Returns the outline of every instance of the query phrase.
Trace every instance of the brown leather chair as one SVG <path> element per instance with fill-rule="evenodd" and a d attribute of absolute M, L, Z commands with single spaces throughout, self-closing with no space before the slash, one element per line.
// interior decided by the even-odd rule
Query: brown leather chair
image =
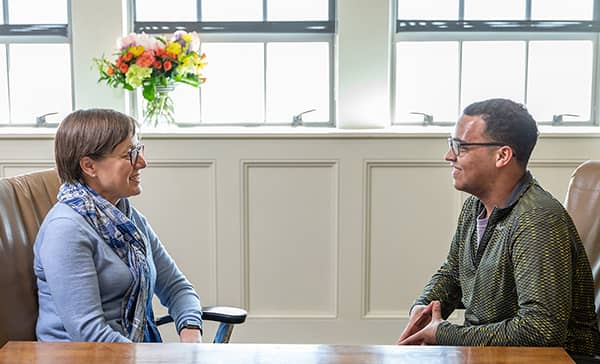
<path fill-rule="evenodd" d="M 0 179 L 0 292 L 2 292 L 0 300 L 0 348 L 9 340 L 36 341 L 35 328 L 38 313 L 37 290 L 36 279 L 33 268 L 33 245 L 40 226 L 47 213 L 56 202 L 60 182 L 57 172 L 53 169 L 7 178 Z M 234 325 L 245 321 L 247 313 L 241 309 L 232 307 L 215 306 L 203 308 L 202 319 L 221 322 L 213 342 L 228 342 Z M 156 322 L 160 324 L 171 322 L 171 318 L 167 315 Z"/>
<path fill-rule="evenodd" d="M 39 228 L 45 216 L 49 210 L 56 202 L 56 197 L 59 185 L 59 179 L 55 170 L 48 170 L 9 178 L 0 179 L 0 290 L 2 294 L 2 300 L 0 304 L 0 348 L 7 340 L 36 340 L 35 327 L 38 312 L 36 280 L 33 269 L 33 244 Z"/>
<path fill-rule="evenodd" d="M 596 312 L 600 320 L 600 161 L 587 161 L 580 165 L 573 173 L 571 177 L 565 202 L 565 206 L 573 220 L 584 245 L 592 270 L 595 286 L 595 296 Z"/>

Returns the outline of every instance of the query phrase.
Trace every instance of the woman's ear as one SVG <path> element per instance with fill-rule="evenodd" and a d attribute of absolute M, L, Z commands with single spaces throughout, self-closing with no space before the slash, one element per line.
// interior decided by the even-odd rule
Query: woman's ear
<path fill-rule="evenodd" d="M 96 176 L 96 163 L 93 159 L 88 156 L 84 156 L 86 157 L 81 158 L 79 162 L 81 170 L 82 170 L 84 177 L 93 178 L 97 177 Z"/>
<path fill-rule="evenodd" d="M 498 167 L 502 167 L 506 165 L 513 159 L 514 155 L 512 148 L 508 146 L 503 146 L 498 149 L 496 156 L 497 154 L 496 165 Z"/>

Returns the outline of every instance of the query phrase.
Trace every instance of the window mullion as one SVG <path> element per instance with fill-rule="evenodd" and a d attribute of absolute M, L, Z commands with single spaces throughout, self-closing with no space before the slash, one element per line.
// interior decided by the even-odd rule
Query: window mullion
<path fill-rule="evenodd" d="M 3 23 L 5 24 L 9 24 L 8 5 L 8 0 L 2 0 L 3 16 Z"/>
<path fill-rule="evenodd" d="M 263 123 L 266 124 L 268 123 L 267 112 L 267 68 L 268 64 L 267 53 L 267 42 L 263 42 L 263 62 L 264 66 L 263 71 Z"/>
<path fill-rule="evenodd" d="M 266 22 L 268 18 L 268 11 L 267 4 L 267 0 L 263 0 L 262 3 L 262 11 L 263 21 L 265 21 Z"/>
<path fill-rule="evenodd" d="M 11 92 L 10 65 L 10 45 L 5 43 L 6 68 L 7 91 L 7 95 L 8 101 L 7 99 L 8 107 L 8 124 L 12 124 L 13 117 L 12 116 L 13 112 L 12 108 L 13 110 L 11 99 Z"/>
<path fill-rule="evenodd" d="M 599 51 L 600 35 L 598 33 L 593 41 L 594 45 L 593 50 L 592 83 L 592 96 L 591 109 L 590 116 L 592 125 L 598 126 L 600 123 L 600 113 L 599 106 L 600 102 L 599 97 L 600 83 L 600 79 L 598 78 L 599 62 Z M 596 5 L 599 1 L 595 1 L 595 12 L 596 10 Z"/>
<path fill-rule="evenodd" d="M 458 41 L 458 55 L 459 59 L 458 64 L 459 69 L 458 72 L 458 91 L 457 95 L 458 99 L 457 109 L 457 115 L 461 115 L 462 113 L 462 84 L 463 62 L 463 40 L 459 40 L 461 41 Z M 462 4 L 463 0 L 461 0 Z"/>
<path fill-rule="evenodd" d="M 525 61 L 524 68 L 525 66 L 524 85 L 524 104 L 527 105 L 528 99 L 528 90 L 529 68 L 529 51 L 530 41 L 526 39 L 525 44 Z"/>
<path fill-rule="evenodd" d="M 197 12 L 197 21 L 202 21 L 202 0 L 196 0 Z"/>

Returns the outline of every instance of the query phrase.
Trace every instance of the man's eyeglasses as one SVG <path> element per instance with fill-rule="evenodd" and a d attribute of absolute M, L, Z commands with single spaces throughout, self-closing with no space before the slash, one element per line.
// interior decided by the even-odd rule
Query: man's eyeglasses
<path fill-rule="evenodd" d="M 129 157 L 132 165 L 135 166 L 138 160 L 140 153 L 143 157 L 144 153 L 144 146 L 143 144 L 139 144 L 131 147 L 128 152 Z"/>
<path fill-rule="evenodd" d="M 460 155 L 460 151 L 465 147 L 472 146 L 505 146 L 506 144 L 495 142 L 475 142 L 471 143 L 467 142 L 463 142 L 458 139 L 450 137 L 448 140 L 448 144 L 450 149 L 456 158 Z"/>

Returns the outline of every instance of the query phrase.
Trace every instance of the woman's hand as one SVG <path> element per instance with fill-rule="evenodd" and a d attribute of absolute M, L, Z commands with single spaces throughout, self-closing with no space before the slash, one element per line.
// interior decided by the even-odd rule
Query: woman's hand
<path fill-rule="evenodd" d="M 185 328 L 180 331 L 179 337 L 180 335 L 180 342 L 183 343 L 202 343 L 202 336 L 200 330 L 196 329 L 192 329 Z"/>

